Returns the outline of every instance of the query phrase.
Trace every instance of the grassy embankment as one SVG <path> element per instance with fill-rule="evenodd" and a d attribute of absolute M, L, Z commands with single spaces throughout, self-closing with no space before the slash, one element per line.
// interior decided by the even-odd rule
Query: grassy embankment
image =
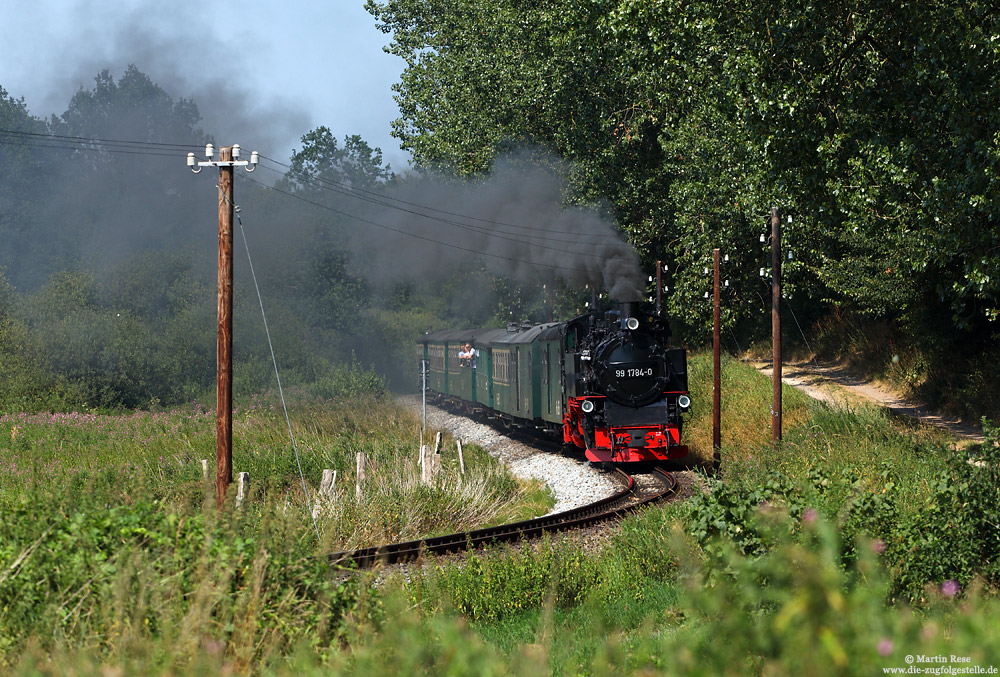
<path fill-rule="evenodd" d="M 4 628 L 29 633 L 40 648 L 4 647 L 6 661 L 27 660 L 36 668 L 59 672 L 68 662 L 94 674 L 102 664 L 145 671 L 184 671 L 197 667 L 291 674 L 447 673 L 452 674 L 873 674 L 885 667 L 906 667 L 905 655 L 957 655 L 984 669 L 1000 665 L 1000 641 L 989 619 L 1000 610 L 994 595 L 998 581 L 1000 454 L 992 428 L 985 446 L 955 453 L 941 433 L 887 417 L 878 409 L 832 410 L 786 388 L 784 443 L 776 450 L 770 443 L 770 383 L 743 364 L 724 362 L 724 476 L 695 498 L 631 518 L 601 553 L 587 553 L 560 538 L 524 552 L 502 549 L 469 557 L 463 566 L 445 565 L 374 592 L 365 577 L 342 582 L 322 576 L 307 525 L 289 526 L 280 512 L 231 511 L 219 518 L 209 509 L 136 541 L 134 527 L 91 525 L 107 542 L 111 560 L 64 584 L 45 533 L 71 514 L 66 503 L 52 498 L 34 514 L 48 515 L 8 547 L 4 539 L 0 568 L 16 571 L 20 586 L 30 581 L 38 602 L 20 603 L 9 581 L 0 582 Z M 710 457 L 710 357 L 697 355 L 690 364 L 695 406 L 686 431 L 702 458 Z M 182 556 L 184 546 L 195 553 L 184 571 L 164 564 Z M 91 559 L 96 536 L 73 551 Z M 119 600 L 118 604 L 96 604 L 103 595 Z M 183 525 L 203 524 L 196 535 Z M 26 509 L 19 522 L 31 523 Z"/>

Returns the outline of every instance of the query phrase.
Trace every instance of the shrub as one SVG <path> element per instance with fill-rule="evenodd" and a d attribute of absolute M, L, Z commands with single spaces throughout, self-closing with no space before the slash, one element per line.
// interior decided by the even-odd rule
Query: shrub
<path fill-rule="evenodd" d="M 728 576 L 720 577 L 711 573 L 712 562 L 701 559 L 694 544 L 678 537 L 674 546 L 684 564 L 683 589 L 679 611 L 685 622 L 671 631 L 645 635 L 631 649 L 631 669 L 669 670 L 672 674 L 721 675 L 758 674 L 781 675 L 871 675 L 891 666 L 906 669 L 905 654 L 965 656 L 984 668 L 1000 656 L 1000 640 L 991 627 L 990 615 L 996 612 L 996 601 L 973 590 L 962 605 L 951 599 L 954 587 L 930 593 L 926 610 L 920 616 L 905 607 L 885 604 L 891 584 L 876 548 L 862 548 L 854 565 L 845 569 L 839 554 L 843 549 L 835 523 L 818 516 L 798 527 L 776 525 L 783 534 L 769 551 L 759 557 L 745 556 L 735 544 L 728 545 Z"/>
<path fill-rule="evenodd" d="M 983 576 L 994 585 L 1000 584 L 1000 567 L 997 560 L 1000 552 L 1000 433 L 985 417 L 983 423 L 985 442 L 972 450 L 968 455 L 957 453 L 949 457 L 947 471 L 933 484 L 930 492 L 918 510 L 905 516 L 891 537 L 890 544 L 895 558 L 894 577 L 899 592 L 913 599 L 924 599 L 926 585 L 955 580 L 964 588 L 977 574 Z"/>
<path fill-rule="evenodd" d="M 986 442 L 967 454 L 955 453 L 944 454 L 940 469 L 915 500 L 910 494 L 926 486 L 909 478 L 905 487 L 901 487 L 899 473 L 883 461 L 874 477 L 870 467 L 847 466 L 834 471 L 825 466 L 812 467 L 798 480 L 778 471 L 769 471 L 746 478 L 728 478 L 726 482 L 710 481 L 708 492 L 694 495 L 680 510 L 680 520 L 718 572 L 728 572 L 730 548 L 747 557 L 764 557 L 779 539 L 800 532 L 802 524 L 821 516 L 836 523 L 842 534 L 840 560 L 845 566 L 857 561 L 859 546 L 862 550 L 874 539 L 885 552 L 885 560 L 890 569 L 892 594 L 916 601 L 926 601 L 925 589 L 953 579 L 963 588 L 978 575 L 995 585 L 1000 582 L 997 560 L 1000 550 L 1000 452 L 997 430 L 985 419 Z M 775 531 L 771 515 L 787 515 L 783 528 Z"/>

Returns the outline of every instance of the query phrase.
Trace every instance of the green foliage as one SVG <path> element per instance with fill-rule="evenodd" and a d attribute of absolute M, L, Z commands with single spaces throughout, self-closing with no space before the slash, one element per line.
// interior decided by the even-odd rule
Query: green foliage
<path fill-rule="evenodd" d="M 199 131 L 196 125 L 200 116 L 194 103 L 186 99 L 175 100 L 134 65 L 129 65 L 117 82 L 106 68 L 96 76 L 93 90 L 80 89 L 72 98 L 66 111 L 52 123 L 57 133 L 67 133 L 107 139 L 148 139 L 152 133 L 161 139 L 197 139 Z"/>
<path fill-rule="evenodd" d="M 87 269 L 58 272 L 36 293 L 18 294 L 0 278 L 0 353 L 8 357 L 8 379 L 0 387 L 0 405 L 9 410 L 64 410 L 81 407 L 103 408 L 168 406 L 200 397 L 215 385 L 215 294 L 199 281 L 187 256 L 143 253 L 105 271 L 100 278 Z M 296 313 L 279 305 L 271 320 L 282 329 L 273 338 L 284 385 L 305 388 L 315 396 L 328 398 L 387 393 L 386 377 L 352 354 L 352 346 L 386 347 L 369 352 L 382 368 L 408 384 L 412 378 L 410 338 L 422 329 L 427 317 L 417 314 L 417 327 L 407 311 L 391 314 L 359 306 L 357 291 L 346 290 L 339 296 L 354 307 L 330 307 L 330 299 L 352 283 L 318 276 L 308 282 L 316 290 L 301 308 L 313 314 Z M 273 363 L 258 304 L 243 294 L 237 308 L 234 377 L 235 393 L 248 397 L 276 387 Z M 406 370 L 405 382 L 398 372 Z"/>
<path fill-rule="evenodd" d="M 5 565 L 0 581 L 0 663 L 9 669 L 31 636 L 46 650 L 58 646 L 97 648 L 87 638 L 102 637 L 106 649 L 128 653 L 131 647 L 151 643 L 157 653 L 146 657 L 148 668 L 158 664 L 184 665 L 208 640 L 228 647 L 234 661 L 249 666 L 274 651 L 286 651 L 303 641 L 321 649 L 337 642 L 348 614 L 359 609 L 358 582 L 338 580 L 321 558 L 314 557 L 314 543 L 303 526 L 234 512 L 217 517 L 209 512 L 190 514 L 171 506 L 140 500 L 106 509 L 65 506 L 51 496 L 41 495 L 8 508 L 1 530 L 0 562 Z M 294 614 L 295 623 L 285 622 L 288 614 Z"/>
<path fill-rule="evenodd" d="M 350 363 L 342 366 L 336 365 L 331 365 L 328 371 L 319 376 L 308 389 L 317 396 L 324 399 L 357 399 L 368 396 L 378 399 L 383 398 L 387 395 L 385 377 L 379 374 L 371 367 L 365 368 L 360 365 L 355 358 Z"/>
<path fill-rule="evenodd" d="M 995 328 L 979 330 L 972 335 L 958 334 L 950 323 L 940 321 L 944 308 L 935 305 L 935 309 L 924 309 L 917 318 L 876 320 L 853 312 L 844 312 L 826 317 L 814 327 L 815 335 L 809 339 L 822 360 L 850 363 L 852 370 L 873 380 L 887 381 L 910 398 L 927 404 L 930 408 L 956 415 L 971 421 L 983 416 L 994 418 L 1000 413 L 1000 383 L 990 375 L 989 365 L 1000 359 L 1000 333 Z"/>
<path fill-rule="evenodd" d="M 779 539 L 802 532 L 802 527 L 823 518 L 836 522 L 841 533 L 843 549 L 838 555 L 844 563 L 855 562 L 868 542 L 877 543 L 890 570 L 891 591 L 915 601 L 926 601 L 926 588 L 955 580 L 963 589 L 977 576 L 997 585 L 998 521 L 997 457 L 994 430 L 987 421 L 988 442 L 971 455 L 949 454 L 925 488 L 886 466 L 873 478 L 866 469 L 848 466 L 836 471 L 812 467 L 801 481 L 793 481 L 774 471 L 732 481 L 712 483 L 710 491 L 693 497 L 678 515 L 687 533 L 698 543 L 713 571 L 731 573 L 729 560 L 733 547 L 743 556 L 759 557 L 770 551 Z M 773 530 L 773 515 L 788 516 L 782 524 L 789 532 Z"/>
<path fill-rule="evenodd" d="M 347 649 L 331 656 L 329 665 L 320 665 L 314 656 L 304 651 L 274 673 L 280 675 L 354 675 L 395 674 L 403 675 L 432 674 L 477 677 L 484 675 L 499 675 L 514 674 L 542 676 L 546 674 L 543 656 L 527 654 L 510 660 L 481 638 L 464 620 L 444 615 L 422 616 L 398 595 L 389 598 L 386 603 L 387 623 L 359 625 L 356 633 L 347 637 Z"/>
<path fill-rule="evenodd" d="M 868 548 L 853 567 L 844 569 L 839 556 L 842 546 L 835 525 L 819 517 L 803 526 L 798 538 L 781 537 L 763 557 L 749 557 L 732 548 L 727 558 L 730 576 L 718 577 L 710 565 L 680 545 L 686 572 L 680 607 L 685 623 L 674 631 L 661 634 L 659 641 L 643 638 L 632 654 L 633 665 L 667 669 L 676 674 L 871 674 L 891 665 L 905 668 L 904 655 L 959 655 L 983 667 L 995 661 L 1000 649 L 986 628 L 982 615 L 996 601 L 975 591 L 963 607 L 939 593 L 932 596 L 933 607 L 919 617 L 907 609 L 885 605 L 887 582 L 876 553 Z M 789 525 L 776 524 L 780 531 L 789 532 Z M 957 634 L 947 633 L 952 626 Z"/>
<path fill-rule="evenodd" d="M 978 575 L 994 586 L 1000 584 L 1000 528 L 1000 451 L 998 430 L 988 421 L 983 419 L 985 442 L 968 454 L 956 454 L 950 458 L 947 472 L 930 487 L 931 491 L 914 512 L 906 516 L 888 541 L 896 560 L 893 572 L 897 587 L 912 598 L 923 597 L 927 583 L 955 580 L 964 588 Z"/>
<path fill-rule="evenodd" d="M 779 449 L 751 437 L 724 458 L 722 481 L 705 480 L 707 492 L 628 519 L 601 550 L 586 550 L 570 539 L 478 553 L 460 562 L 414 572 L 402 593 L 383 583 L 373 598 L 364 578 L 345 581 L 329 576 L 297 493 L 297 473 L 280 430 L 282 416 L 252 403 L 233 420 L 240 439 L 233 462 L 256 478 L 248 509 L 214 513 L 196 461 L 213 450 L 211 411 L 120 416 L 20 415 L 0 419 L 0 463 L 9 482 L 0 485 L 5 520 L 0 525 L 0 610 L 0 660 L 10 672 L 55 674 L 57 665 L 88 674 L 115 666 L 138 671 L 211 669 L 282 674 L 370 674 L 387 670 L 591 674 L 870 674 L 882 667 L 902 666 L 905 654 L 970 656 L 974 664 L 989 665 L 1000 654 L 990 619 L 998 610 L 986 584 L 996 586 L 999 434 L 986 420 L 986 444 L 958 454 L 923 434 L 916 439 L 880 411 L 808 407 L 808 419 L 789 431 Z M 411 487 L 407 469 L 419 429 L 414 421 L 373 400 L 294 408 L 292 418 L 307 481 L 314 486 L 324 466 L 349 477 L 332 514 L 318 513 L 325 545 L 364 545 L 490 519 L 470 511 L 503 496 L 523 501 L 524 493 L 507 476 L 484 490 L 471 476 L 489 477 L 491 458 L 467 446 L 468 473 L 461 483 Z M 362 501 L 351 501 L 353 453 L 369 453 L 369 482 Z"/>
<path fill-rule="evenodd" d="M 301 137 L 303 148 L 292 154 L 291 167 L 278 186 L 306 193 L 320 194 L 322 189 L 329 188 L 371 190 L 392 179 L 393 175 L 388 165 L 383 168 L 381 149 L 373 149 L 358 135 L 346 136 L 342 149 L 328 127 L 320 126 Z"/>
<path fill-rule="evenodd" d="M 15 281 L 30 268 L 34 257 L 46 243 L 33 242 L 31 213 L 36 209 L 32 196 L 39 187 L 47 188 L 45 162 L 25 144 L 16 143 L 16 137 L 10 137 L 11 143 L 0 143 L 0 184 L 5 188 L 0 195 L 0 235 L 6 244 L 0 251 L 0 265 Z M 0 130 L 33 134 L 45 133 L 44 122 L 30 115 L 23 98 L 19 100 L 9 95 L 7 91 L 0 87 Z"/>
<path fill-rule="evenodd" d="M 19 300 L 14 289 L 8 282 L 0 269 L 0 362 L 3 366 L 4 378 L 0 383 L 0 412 L 23 407 L 31 408 L 38 405 L 39 396 L 44 397 L 46 393 L 53 393 L 54 387 L 52 380 L 41 373 L 36 360 L 38 349 L 27 327 L 14 314 Z"/>
<path fill-rule="evenodd" d="M 940 306 L 969 337 L 997 318 L 999 295 L 995 193 L 997 144 L 992 131 L 997 115 L 998 18 L 983 3 L 917 3 L 904 12 L 879 2 L 818 6 L 777 2 L 543 3 L 407 0 L 368 1 L 367 8 L 393 40 L 388 49 L 408 63 L 397 87 L 401 113 L 393 131 L 421 166 L 444 167 L 461 175 L 485 172 L 497 154 L 516 144 L 541 145 L 577 163 L 574 199 L 608 198 L 621 225 L 647 260 L 672 258 L 668 279 L 670 311 L 704 337 L 711 310 L 699 300 L 707 282 L 702 274 L 714 246 L 730 247 L 733 304 L 723 321 L 758 331 L 765 292 L 756 271 L 770 262 L 756 243 L 773 204 L 795 219 L 785 227 L 785 244 L 797 254 L 784 268 L 784 288 L 807 309 L 822 298 L 876 316 L 919 318 L 922 309 Z"/>
<path fill-rule="evenodd" d="M 518 552 L 510 551 L 501 557 L 471 553 L 461 566 L 450 566 L 442 569 L 434 584 L 441 586 L 456 609 L 472 620 L 491 623 L 542 605 L 546 601 L 561 607 L 576 605 L 583 601 L 603 577 L 596 561 L 586 557 L 578 550 L 564 544 L 552 544 L 546 540 L 536 551 L 528 547 Z M 412 595 L 420 591 L 419 587 L 412 587 Z"/>
<path fill-rule="evenodd" d="M 421 483 L 415 461 L 421 430 L 413 416 L 388 402 L 367 398 L 295 405 L 290 413 L 302 475 L 293 452 L 282 412 L 253 402 L 234 411 L 234 469 L 251 473 L 250 493 L 239 510 L 232 504 L 232 489 L 223 510 L 214 510 L 214 484 L 203 478 L 200 459 L 214 456 L 215 412 L 197 407 L 188 410 L 118 414 L 15 414 L 0 417 L 0 558 L 0 668 L 7 672 L 21 661 L 58 662 L 61 654 L 85 655 L 98 664 L 117 661 L 148 670 L 184 670 L 205 660 L 224 660 L 241 674 L 306 650 L 315 662 L 338 652 L 349 626 L 381 616 L 380 601 L 364 580 L 331 569 L 323 553 L 454 531 L 533 515 L 550 507 L 499 467 L 495 460 L 475 446 L 465 446 L 467 472 L 460 477 L 452 449 L 446 441 L 441 472 L 432 486 Z M 320 500 L 315 491 L 324 468 L 336 469 L 340 476 L 332 496 Z M 359 451 L 368 455 L 367 477 L 361 498 L 355 496 L 354 460 Z M 301 495 L 303 475 L 312 501 Z"/>

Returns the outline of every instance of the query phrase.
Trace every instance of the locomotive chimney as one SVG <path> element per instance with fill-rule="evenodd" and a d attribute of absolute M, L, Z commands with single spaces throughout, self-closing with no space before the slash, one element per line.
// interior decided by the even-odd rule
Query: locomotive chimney
<path fill-rule="evenodd" d="M 622 319 L 636 316 L 638 309 L 638 302 L 634 301 L 627 302 L 621 302 L 621 315 Z"/>

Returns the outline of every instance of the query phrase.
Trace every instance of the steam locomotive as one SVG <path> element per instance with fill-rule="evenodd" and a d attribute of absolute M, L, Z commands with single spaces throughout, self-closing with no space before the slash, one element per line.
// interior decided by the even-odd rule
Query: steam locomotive
<path fill-rule="evenodd" d="M 418 339 L 418 350 L 426 392 L 436 400 L 496 419 L 507 426 L 530 427 L 547 432 L 567 445 L 582 449 L 589 460 L 604 463 L 682 460 L 689 453 L 682 441 L 682 415 L 691 406 L 687 386 L 686 351 L 672 346 L 669 326 L 665 318 L 640 303 L 620 303 L 600 312 L 595 310 L 566 322 L 531 325 L 515 324 L 499 329 L 458 330 L 429 333 Z"/>

